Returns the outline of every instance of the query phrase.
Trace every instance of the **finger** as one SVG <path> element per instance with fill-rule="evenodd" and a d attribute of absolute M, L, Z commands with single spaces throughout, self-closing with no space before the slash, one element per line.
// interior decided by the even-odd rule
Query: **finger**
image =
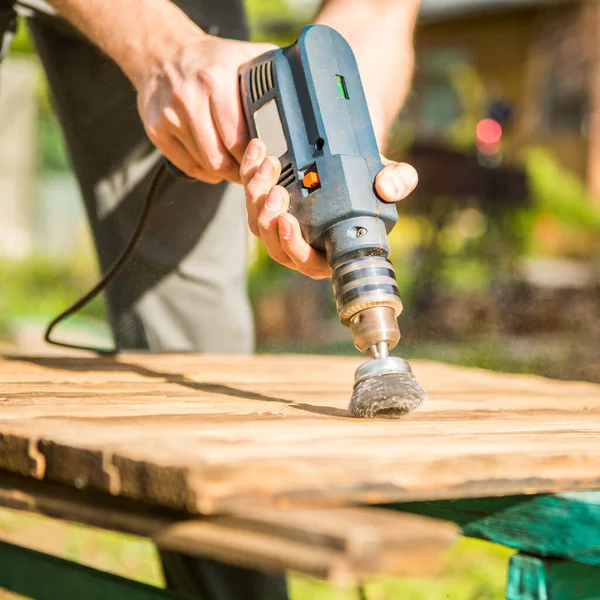
<path fill-rule="evenodd" d="M 244 117 L 240 97 L 238 93 L 231 93 L 231 89 L 237 89 L 237 81 L 234 86 L 220 86 L 213 91 L 210 100 L 210 106 L 214 121 L 221 139 L 228 152 L 235 158 L 238 163 L 241 163 L 245 150 L 250 138 Z"/>
<path fill-rule="evenodd" d="M 266 145 L 259 139 L 257 138 L 250 141 L 245 153 L 240 166 L 240 176 L 242 184 L 246 186 L 254 175 L 266 156 Z"/>
<path fill-rule="evenodd" d="M 284 213 L 279 216 L 278 221 L 281 246 L 300 272 L 314 279 L 322 279 L 331 276 L 331 270 L 324 255 L 313 248 L 305 241 L 302 235 L 299 223 L 295 217 L 288 213 Z"/>
<path fill-rule="evenodd" d="M 199 164 L 180 141 L 169 131 L 169 127 L 165 120 L 161 119 L 155 125 L 146 127 L 147 134 L 151 141 L 163 154 L 167 159 L 182 171 L 192 178 L 202 169 Z"/>
<path fill-rule="evenodd" d="M 279 236 L 278 218 L 281 213 L 287 212 L 289 204 L 289 193 L 281 186 L 276 186 L 271 189 L 259 214 L 257 222 L 260 238 L 272 259 L 285 266 L 295 269 L 295 265 L 282 248 Z"/>
<path fill-rule="evenodd" d="M 148 129 L 148 133 L 151 140 L 156 146 L 170 162 L 187 175 L 195 179 L 209 183 L 219 183 L 222 179 L 201 169 L 186 149 L 175 136 L 163 133 L 159 133 L 152 129 Z"/>
<path fill-rule="evenodd" d="M 205 170 L 204 163 L 204 158 L 196 144 L 186 116 L 182 110 L 176 106 L 168 106 L 162 110 L 162 118 L 170 134 L 177 138 L 201 169 Z"/>
<path fill-rule="evenodd" d="M 389 202 L 395 202 L 401 200 L 413 191 L 418 182 L 418 175 L 414 167 L 405 163 L 391 163 L 379 172 L 376 178 L 375 183 L 376 190 L 383 200 Z"/>
<path fill-rule="evenodd" d="M 201 167 L 206 171 L 229 181 L 240 182 L 239 175 L 239 165 L 225 147 L 216 128 L 210 108 L 209 98 L 207 94 L 199 92 L 196 86 L 188 86 L 180 92 L 174 91 L 173 96 L 178 111 L 181 111 L 188 123 L 193 142 L 201 157 Z"/>
<path fill-rule="evenodd" d="M 281 168 L 279 160 L 272 156 L 267 156 L 263 161 L 253 176 L 245 187 L 246 197 L 246 206 L 248 217 L 249 226 L 254 235 L 260 236 L 257 223 L 258 217 L 268 194 L 272 187 L 276 185 L 280 174 Z"/>

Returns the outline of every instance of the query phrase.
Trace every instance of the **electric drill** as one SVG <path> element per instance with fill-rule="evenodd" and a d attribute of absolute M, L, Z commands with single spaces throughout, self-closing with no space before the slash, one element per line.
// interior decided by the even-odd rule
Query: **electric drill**
<path fill-rule="evenodd" d="M 342 324 L 350 328 L 356 349 L 373 358 L 357 368 L 351 410 L 357 416 L 397 416 L 413 410 L 425 400 L 425 394 L 415 379 L 407 362 L 388 353 L 399 343 L 400 333 L 397 318 L 403 308 L 393 266 L 389 260 L 390 249 L 387 236 L 398 220 L 396 205 L 380 200 L 374 188 L 375 175 L 383 168 L 355 58 L 349 45 L 339 33 L 327 26 L 312 25 L 305 28 L 296 42 L 288 47 L 267 52 L 242 66 L 239 72 L 241 101 L 251 137 L 264 140 L 269 154 L 280 158 L 281 173 L 278 183 L 290 193 L 290 211 L 299 221 L 303 235 L 311 246 L 325 253 L 333 270 L 332 281 L 338 314 Z"/>

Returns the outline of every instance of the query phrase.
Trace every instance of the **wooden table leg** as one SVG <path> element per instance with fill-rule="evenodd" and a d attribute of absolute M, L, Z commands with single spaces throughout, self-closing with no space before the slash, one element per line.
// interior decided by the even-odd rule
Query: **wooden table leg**
<path fill-rule="evenodd" d="M 536 557 L 526 554 L 519 553 L 511 557 L 509 568 L 507 590 L 506 596 L 508 600 L 600 600 L 600 567 L 585 565 L 569 561 Z"/>

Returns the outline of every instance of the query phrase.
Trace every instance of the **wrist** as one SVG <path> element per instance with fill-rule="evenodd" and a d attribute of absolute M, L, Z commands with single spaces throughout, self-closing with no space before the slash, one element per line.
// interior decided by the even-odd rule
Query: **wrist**
<path fill-rule="evenodd" d="M 176 62 L 187 47 L 194 45 L 211 37 L 197 26 L 182 13 L 169 20 L 168 26 L 161 25 L 158 35 L 152 35 L 151 39 L 144 35 L 132 53 L 119 64 L 136 89 L 140 88 L 149 78 L 158 73 L 164 73 L 169 64 Z"/>
<path fill-rule="evenodd" d="M 377 141 L 383 153 L 389 132 L 404 104 L 412 82 L 412 78 L 414 59 L 414 48 L 409 44 L 405 49 L 401 50 L 402 60 L 394 61 L 394 68 L 384 73 L 380 72 L 371 77 L 371 71 L 363 71 L 365 76 L 361 75 L 373 127 Z"/>

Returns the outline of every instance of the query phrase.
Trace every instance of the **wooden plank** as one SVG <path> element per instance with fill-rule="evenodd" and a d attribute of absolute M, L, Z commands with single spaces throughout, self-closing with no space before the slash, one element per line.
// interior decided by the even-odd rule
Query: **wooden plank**
<path fill-rule="evenodd" d="M 447 528 L 448 524 L 435 521 L 413 521 L 414 517 L 374 508 L 365 512 L 360 509 L 339 508 L 335 509 L 315 509 L 300 513 L 292 511 L 272 511 L 268 515 L 259 513 L 247 519 L 232 517 L 213 517 L 174 524 L 153 538 L 157 544 L 166 549 L 210 557 L 220 561 L 270 572 L 297 571 L 327 580 L 336 584 L 356 584 L 370 575 L 426 575 L 436 573 L 441 567 L 445 552 L 456 539 L 456 532 Z"/>
<path fill-rule="evenodd" d="M 444 553 L 456 539 L 459 529 L 450 523 L 374 508 L 352 508 L 270 511 L 253 510 L 247 507 L 242 515 L 234 516 L 197 518 L 102 494 L 75 490 L 63 485 L 37 481 L 7 474 L 0 474 L 0 506 L 39 513 L 52 517 L 151 538 L 160 547 L 193 555 L 213 558 L 227 563 L 269 571 L 295 571 L 341 583 L 357 582 L 369 575 L 423 575 L 435 572 L 441 565 Z"/>
<path fill-rule="evenodd" d="M 0 587 L 5 589 L 36 600 L 55 600 L 59 598 L 74 600 L 144 600 L 183 600 L 182 596 L 171 593 L 165 590 L 133 581 L 55 557 L 20 547 L 0 542 Z"/>
<path fill-rule="evenodd" d="M 551 495 L 504 497 L 480 499 L 469 499 L 401 504 L 393 508 L 452 521 L 461 527 L 464 535 L 487 540 L 539 556 L 561 558 L 600 567 L 600 492 L 576 492 Z"/>
<path fill-rule="evenodd" d="M 506 600 L 600 600 L 600 568 L 583 565 L 572 562 L 540 558 L 521 554 L 511 557 L 509 571 Z"/>
<path fill-rule="evenodd" d="M 77 490 L 67 486 L 46 481 L 39 481 L 0 471 L 0 507 L 38 514 L 57 519 L 65 520 L 102 529 L 151 538 L 164 528 L 189 516 L 170 510 L 96 492 Z"/>
<path fill-rule="evenodd" d="M 0 466 L 13 472 L 197 513 L 229 513 L 242 506 L 335 505 L 537 493 L 600 488 L 600 386 L 587 383 L 556 381 L 530 376 L 514 376 L 415 360 L 413 369 L 431 398 L 421 409 L 399 421 L 354 419 L 347 412 L 354 371 L 361 359 L 305 356 L 258 356 L 130 355 L 109 359 L 70 357 L 46 358 L 6 357 L 0 364 Z"/>

